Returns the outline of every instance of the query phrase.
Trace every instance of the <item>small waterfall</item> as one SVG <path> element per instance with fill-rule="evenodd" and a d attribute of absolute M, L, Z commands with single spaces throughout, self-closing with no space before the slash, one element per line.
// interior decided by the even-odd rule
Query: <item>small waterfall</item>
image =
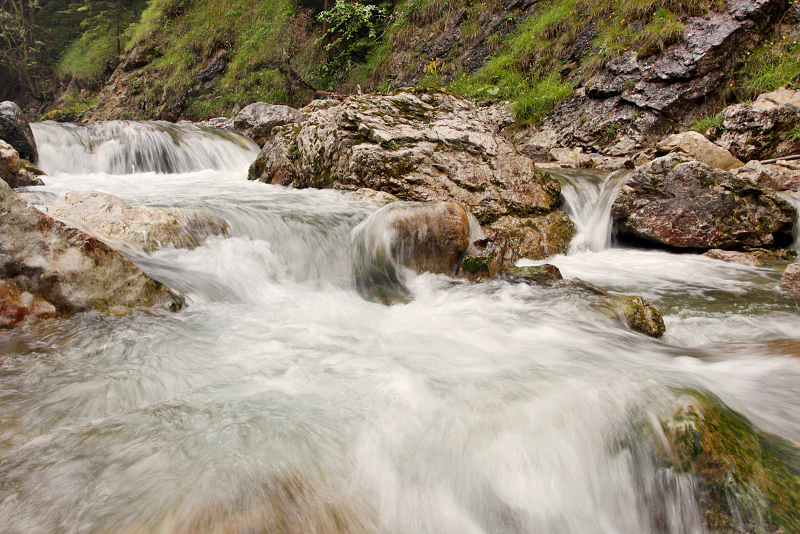
<path fill-rule="evenodd" d="M 151 172 L 162 174 L 184 173 L 207 169 L 221 170 L 246 166 L 255 159 L 258 152 L 258 145 L 234 131 L 204 127 L 187 123 L 111 121 L 94 123 L 86 125 L 64 124 L 47 121 L 30 125 L 39 147 L 39 166 L 47 173 L 53 175 L 62 173 L 75 174 L 105 173 L 118 175 Z M 219 143 L 220 139 L 231 142 Z"/>
<path fill-rule="evenodd" d="M 610 211 L 617 193 L 626 182 L 630 171 L 626 170 L 616 171 L 608 175 L 597 171 L 585 170 L 564 171 L 554 172 L 562 180 L 562 196 L 565 201 L 567 211 L 577 227 L 577 233 L 570 245 L 570 253 L 588 250 L 596 252 L 609 248 L 611 244 L 612 226 Z"/>

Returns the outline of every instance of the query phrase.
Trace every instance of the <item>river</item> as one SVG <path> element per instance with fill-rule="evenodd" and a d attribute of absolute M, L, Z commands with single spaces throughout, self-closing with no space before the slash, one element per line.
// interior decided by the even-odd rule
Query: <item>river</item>
<path fill-rule="evenodd" d="M 663 313 L 667 331 L 660 341 L 643 336 L 595 311 L 576 293 L 500 281 L 468 285 L 442 275 L 409 276 L 410 303 L 387 306 L 363 300 L 353 287 L 349 231 L 379 207 L 336 191 L 294 190 L 245 180 L 258 147 L 234 134 L 186 125 L 114 123 L 89 127 L 34 124 L 46 186 L 29 189 L 28 198 L 41 207 L 69 191 L 101 190 L 140 205 L 190 207 L 217 214 L 229 221 L 231 236 L 212 238 L 196 249 L 127 254 L 146 272 L 187 298 L 183 311 L 112 316 L 90 313 L 0 333 L 0 532 L 14 534 L 337 532 L 426 533 L 704 533 L 692 490 L 694 481 L 655 464 L 641 428 L 655 424 L 684 388 L 708 391 L 770 433 L 800 442 L 800 311 L 797 300 L 779 289 L 780 269 L 729 264 L 700 256 L 621 248 L 611 242 L 607 200 L 620 177 L 580 171 L 565 175 L 565 200 L 580 229 L 569 254 L 548 258 L 567 278 L 578 277 L 615 293 L 641 295 Z"/>

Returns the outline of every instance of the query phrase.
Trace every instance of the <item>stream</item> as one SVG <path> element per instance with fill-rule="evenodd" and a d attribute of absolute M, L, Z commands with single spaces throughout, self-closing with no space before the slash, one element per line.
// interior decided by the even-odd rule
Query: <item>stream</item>
<path fill-rule="evenodd" d="M 640 295 L 662 312 L 668 330 L 659 341 L 638 334 L 592 310 L 578 294 L 498 280 L 471 286 L 442 275 L 411 275 L 407 284 L 414 300 L 390 306 L 365 301 L 356 291 L 351 268 L 350 231 L 380 206 L 330 190 L 295 190 L 246 180 L 247 170 L 259 148 L 238 134 L 185 124 L 113 122 L 88 126 L 33 124 L 46 186 L 28 189 L 27 199 L 42 209 L 64 193 L 100 190 L 139 205 L 197 208 L 225 218 L 231 235 L 212 238 L 193 250 L 169 250 L 127 255 L 151 276 L 186 297 L 187 306 L 178 313 L 137 312 L 124 317 L 89 313 L 0 332 L 0 532 L 7 534 L 156 534 L 289 532 L 472 533 L 705 533 L 690 477 L 659 467 L 652 457 L 654 444 L 641 429 L 652 426 L 686 388 L 709 392 L 765 430 L 800 443 L 800 310 L 797 299 L 779 289 L 780 268 L 735 265 L 696 255 L 621 248 L 612 242 L 608 211 L 621 176 L 591 171 L 563 171 L 565 205 L 580 229 L 568 254 L 548 258 L 567 278 L 578 277 L 618 294 Z"/>

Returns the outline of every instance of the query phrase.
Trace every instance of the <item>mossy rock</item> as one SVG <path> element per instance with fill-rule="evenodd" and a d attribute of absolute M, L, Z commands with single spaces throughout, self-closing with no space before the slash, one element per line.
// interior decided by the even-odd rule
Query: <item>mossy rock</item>
<path fill-rule="evenodd" d="M 611 305 L 612 309 L 619 315 L 632 330 L 642 333 L 651 337 L 658 338 L 662 337 L 665 332 L 665 325 L 662 317 L 658 310 L 647 302 L 640 296 L 617 296 L 612 298 Z"/>
<path fill-rule="evenodd" d="M 707 529 L 716 532 L 769 532 L 800 533 L 800 449 L 797 445 L 779 437 L 759 430 L 746 418 L 730 409 L 713 396 L 693 392 L 682 397 L 672 415 L 662 424 L 671 447 L 671 451 L 663 451 L 662 463 L 666 466 L 693 475 L 697 480 L 696 495 Z"/>
<path fill-rule="evenodd" d="M 510 268 L 505 274 L 506 279 L 513 283 L 523 283 L 534 284 L 544 286 L 550 286 L 554 283 L 563 280 L 560 270 L 556 266 L 547 264 L 533 266 L 515 267 Z"/>

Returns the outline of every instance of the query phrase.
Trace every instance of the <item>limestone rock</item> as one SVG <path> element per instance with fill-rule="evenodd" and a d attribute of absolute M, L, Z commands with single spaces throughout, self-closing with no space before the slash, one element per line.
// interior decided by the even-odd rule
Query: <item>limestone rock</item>
<path fill-rule="evenodd" d="M 383 206 L 390 203 L 399 201 L 399 199 L 393 195 L 381 191 L 377 191 L 367 188 L 361 188 L 352 192 L 348 192 L 348 196 L 354 200 L 374 202 Z"/>
<path fill-rule="evenodd" d="M 27 292 L 21 290 L 14 281 L 7 279 L 0 279 L 0 328 L 15 326 L 40 319 L 54 317 L 57 313 L 55 307 L 50 303 Z"/>
<path fill-rule="evenodd" d="M 796 216 L 791 205 L 774 194 L 726 171 L 711 168 L 680 153 L 674 153 L 652 161 L 630 174 L 627 184 L 620 190 L 611 209 L 616 233 L 623 237 L 643 239 L 655 243 L 674 247 L 697 249 L 751 247 L 773 247 L 793 241 L 792 226 Z"/>
<path fill-rule="evenodd" d="M 18 105 L 10 101 L 0 102 L 0 139 L 8 143 L 18 152 L 20 157 L 26 159 L 32 163 L 36 163 L 38 159 L 38 155 L 36 142 L 30 127 L 21 110 Z"/>
<path fill-rule="evenodd" d="M 744 164 L 733 156 L 730 152 L 724 149 L 710 141 L 702 134 L 694 131 L 689 131 L 671 135 L 662 140 L 659 144 L 658 149 L 659 152 L 666 153 L 679 149 L 687 153 L 694 158 L 714 168 L 726 170 L 731 170 L 735 168 L 742 167 Z"/>
<path fill-rule="evenodd" d="M 501 125 L 493 112 L 450 94 L 409 89 L 390 96 L 372 95 L 351 96 L 342 102 L 313 102 L 301 111 L 308 117 L 303 121 L 275 128 L 275 134 L 265 145 L 249 171 L 249 178 L 280 185 L 354 190 L 364 187 L 389 193 L 408 201 L 452 200 L 462 203 L 483 223 L 489 223 L 505 215 L 513 214 L 521 216 L 546 213 L 556 207 L 559 201 L 560 187 L 556 180 L 536 169 L 532 161 L 518 152 L 510 142 L 498 134 Z"/>
<path fill-rule="evenodd" d="M 776 91 L 760 95 L 753 103 L 734 104 L 722 111 L 723 125 L 722 133 L 716 141 L 719 145 L 727 149 L 738 158 L 745 160 L 774 158 L 800 152 L 800 140 L 787 137 L 786 133 L 798 124 L 800 117 L 800 91 L 787 88 L 782 88 Z"/>
<path fill-rule="evenodd" d="M 158 306 L 169 306 L 172 300 L 166 287 L 148 277 L 129 260 L 100 241 L 49 217 L 32 207 L 12 191 L 5 182 L 0 182 L 0 209 L 4 215 L 0 220 L 0 278 L 12 278 L 20 289 L 52 303 L 59 312 L 75 312 L 94 309 L 104 311 L 121 311 Z"/>
<path fill-rule="evenodd" d="M 795 262 L 788 265 L 783 274 L 780 281 L 780 286 L 785 289 L 795 292 L 800 293 L 800 262 Z"/>
<path fill-rule="evenodd" d="M 68 193 L 65 197 L 54 202 L 48 208 L 48 215 L 63 221 L 74 224 L 105 240 L 113 242 L 117 241 L 132 245 L 147 252 L 166 246 L 178 248 L 193 248 L 199 246 L 205 238 L 216 235 L 227 235 L 227 222 L 220 217 L 197 210 L 173 208 L 156 208 L 144 206 L 132 206 L 121 199 L 112 195 L 95 191 L 84 193 Z"/>
<path fill-rule="evenodd" d="M 4 181 L 12 188 L 40 185 L 44 185 L 43 181 L 38 177 L 44 173 L 35 167 L 25 160 L 21 160 L 16 150 L 9 144 L 4 141 L 0 140 L 0 178 Z"/>
<path fill-rule="evenodd" d="M 789 162 L 783 162 L 779 161 L 774 164 L 763 164 L 756 160 L 751 160 L 743 167 L 736 170 L 735 174 L 746 179 L 755 185 L 775 191 L 789 191 L 800 192 L 800 165 L 795 165 Z"/>
<path fill-rule="evenodd" d="M 712 249 L 705 253 L 704 256 L 714 259 L 734 263 L 750 266 L 762 266 L 763 262 L 753 253 L 748 253 L 717 249 Z"/>
<path fill-rule="evenodd" d="M 487 238 L 476 240 L 473 244 L 476 250 L 466 254 L 461 261 L 459 276 L 463 277 L 472 282 L 483 282 L 494 278 L 512 268 L 515 257 L 515 252 L 508 241 L 503 235 L 495 233 Z"/>
<path fill-rule="evenodd" d="M 663 336 L 665 332 L 665 325 L 662 317 L 658 310 L 647 302 L 640 296 L 617 296 L 612 298 L 610 303 L 612 308 L 625 322 L 632 330 L 655 338 L 659 338 Z"/>
<path fill-rule="evenodd" d="M 261 147 L 266 143 L 275 127 L 294 123 L 304 119 L 303 113 L 294 108 L 283 105 L 277 105 L 261 102 L 257 102 L 244 107 L 236 116 L 233 121 L 233 127 L 252 140 Z"/>
<path fill-rule="evenodd" d="M 565 254 L 568 250 L 570 242 L 575 234 L 576 226 L 563 209 L 556 209 L 545 215 L 526 217 L 520 217 L 512 215 L 505 216 L 492 223 L 490 227 L 493 231 L 501 232 L 509 241 L 512 247 L 518 252 L 519 256 L 535 260 L 541 260 L 556 254 Z"/>

